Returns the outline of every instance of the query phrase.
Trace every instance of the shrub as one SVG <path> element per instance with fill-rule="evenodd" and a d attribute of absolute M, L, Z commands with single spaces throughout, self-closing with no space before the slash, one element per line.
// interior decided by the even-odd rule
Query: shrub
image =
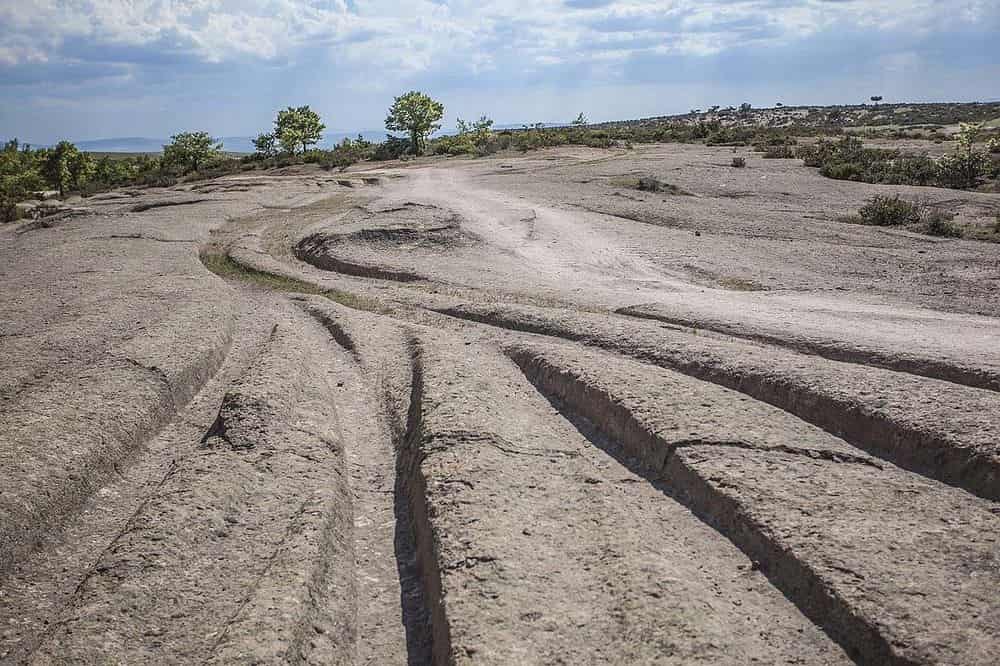
<path fill-rule="evenodd" d="M 905 156 L 894 150 L 865 148 L 859 138 L 846 136 L 836 143 L 822 139 L 813 145 L 800 147 L 796 153 L 806 166 L 819 167 L 821 175 L 835 179 L 887 184 L 932 185 L 954 188 L 970 188 L 976 185 L 979 178 L 989 171 L 989 162 L 984 154 L 971 149 L 970 129 L 964 128 L 965 136 L 955 153 L 941 158 L 936 162 L 925 155 Z"/>
<path fill-rule="evenodd" d="M 783 144 L 781 145 L 774 145 L 766 146 L 764 150 L 763 158 L 768 159 L 788 159 L 796 157 L 792 146 Z"/>
<path fill-rule="evenodd" d="M 868 171 L 871 176 L 871 182 L 890 184 L 930 185 L 936 181 L 938 169 L 937 162 L 925 155 L 920 155 L 875 162 L 870 166 Z"/>
<path fill-rule="evenodd" d="M 254 156 L 263 159 L 272 158 L 278 154 L 278 150 L 277 139 L 274 133 L 260 133 L 252 140 L 255 150 Z"/>
<path fill-rule="evenodd" d="M 410 148 L 410 142 L 409 140 L 391 136 L 387 136 L 386 140 L 376 145 L 372 154 L 371 159 L 377 161 L 384 161 L 400 159 Z"/>
<path fill-rule="evenodd" d="M 934 210 L 928 212 L 923 216 L 926 224 L 925 234 L 942 237 L 959 238 L 963 235 L 961 228 L 956 225 L 952 222 L 955 215 L 941 211 Z"/>
<path fill-rule="evenodd" d="M 731 166 L 735 168 L 744 168 L 746 165 L 746 159 L 741 156 L 732 158 Z"/>
<path fill-rule="evenodd" d="M 941 157 L 937 162 L 936 177 L 937 183 L 945 187 L 962 189 L 975 187 L 980 177 L 985 174 L 988 164 L 984 155 L 976 151 L 963 152 L 958 149 L 955 153 Z"/>
<path fill-rule="evenodd" d="M 432 141 L 429 147 L 431 154 L 456 156 L 460 155 L 473 154 L 476 152 L 476 147 L 472 141 L 470 136 L 463 134 L 441 137 Z"/>
<path fill-rule="evenodd" d="M 661 183 L 656 178 L 646 176 L 648 177 L 640 177 L 636 186 L 638 190 L 643 191 L 658 192 L 661 188 Z"/>
<path fill-rule="evenodd" d="M 862 223 L 875 226 L 895 226 L 920 222 L 920 212 L 917 205 L 901 199 L 898 195 L 889 196 L 877 195 L 867 201 L 865 205 L 860 208 L 858 212 Z"/>

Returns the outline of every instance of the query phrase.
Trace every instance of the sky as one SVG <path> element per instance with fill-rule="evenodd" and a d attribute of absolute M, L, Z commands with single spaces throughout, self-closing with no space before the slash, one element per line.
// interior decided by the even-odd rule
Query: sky
<path fill-rule="evenodd" d="M 35 143 L 131 136 L 164 137 L 180 131 L 206 130 L 216 136 L 252 135 L 268 129 L 278 108 L 307 104 L 319 112 L 330 130 L 380 129 L 394 96 L 412 89 L 425 91 L 445 104 L 445 125 L 486 114 L 500 124 L 569 121 L 582 111 L 592 122 L 672 114 L 713 105 L 859 103 L 879 94 L 887 101 L 986 101 L 1000 99 L 1000 0 L 411 0 L 403 3 L 380 0 L 0 0 L 0 136 L 16 136 Z"/>

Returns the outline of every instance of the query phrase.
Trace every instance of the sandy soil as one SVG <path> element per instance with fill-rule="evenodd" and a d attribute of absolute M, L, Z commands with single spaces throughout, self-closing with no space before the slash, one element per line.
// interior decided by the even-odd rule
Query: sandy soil
<path fill-rule="evenodd" d="M 303 166 L 154 190 L 128 191 L 75 202 L 72 213 L 0 229 L 0 637 L 2 663 L 671 664 L 993 664 L 1000 644 L 1000 246 L 838 222 L 876 192 L 895 192 L 954 212 L 961 223 L 990 224 L 1000 207 L 997 195 L 831 181 L 793 160 L 748 159 L 747 169 L 731 169 L 732 149 L 664 145 L 609 151 L 572 148 L 471 160 L 439 159 L 371 166 L 340 174 Z M 655 193 L 633 188 L 643 175 L 677 187 Z"/>

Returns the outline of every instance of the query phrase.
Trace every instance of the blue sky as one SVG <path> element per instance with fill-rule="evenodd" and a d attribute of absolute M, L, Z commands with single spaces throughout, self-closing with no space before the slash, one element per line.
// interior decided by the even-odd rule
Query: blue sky
<path fill-rule="evenodd" d="M 446 105 L 446 124 L 487 113 L 499 123 L 567 121 L 581 111 L 594 121 L 668 114 L 718 104 L 857 103 L 879 93 L 888 101 L 1000 100 L 1000 0 L 540 0 L 484 1 L 413 0 L 406 3 L 364 0 L 0 0 L 0 136 L 18 136 L 34 142 L 128 136 L 162 137 L 181 130 L 206 130 L 218 136 L 248 135 L 266 129 L 279 107 L 307 104 L 318 110 L 331 130 L 378 129 L 393 95 L 415 88 L 429 92 Z"/>

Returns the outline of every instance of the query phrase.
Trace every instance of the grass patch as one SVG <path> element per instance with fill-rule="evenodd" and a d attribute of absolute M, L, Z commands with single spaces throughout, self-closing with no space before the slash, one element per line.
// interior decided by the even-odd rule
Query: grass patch
<path fill-rule="evenodd" d="M 204 249 L 199 255 L 200 260 L 207 269 L 220 277 L 237 280 L 255 285 L 274 291 L 286 293 L 296 293 L 322 296 L 342 305 L 355 309 L 385 314 L 392 312 L 376 301 L 350 292 L 322 287 L 311 283 L 251 268 L 237 262 L 225 253 Z"/>
<path fill-rule="evenodd" d="M 718 279 L 718 284 L 725 289 L 735 291 L 766 291 L 767 288 L 752 280 L 735 277 L 722 277 Z"/>

